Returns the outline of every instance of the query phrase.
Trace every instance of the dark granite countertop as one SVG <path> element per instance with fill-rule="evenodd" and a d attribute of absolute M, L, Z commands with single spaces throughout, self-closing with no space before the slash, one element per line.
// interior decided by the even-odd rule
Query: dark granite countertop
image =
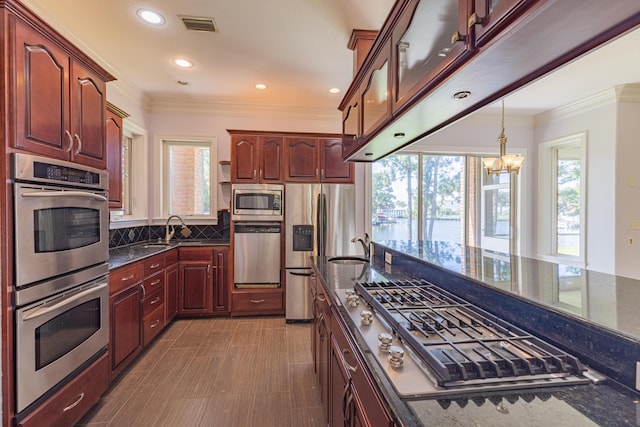
<path fill-rule="evenodd" d="M 139 242 L 134 244 L 113 248 L 109 250 L 109 269 L 112 270 L 141 260 L 178 247 L 222 246 L 229 245 L 229 239 L 193 240 L 182 239 L 173 241 L 168 245 L 160 244 L 156 241 Z"/>
<path fill-rule="evenodd" d="M 514 425 L 529 426 L 640 426 L 640 412 L 639 395 L 611 380 L 605 384 L 558 387 L 517 392 L 486 392 L 456 396 L 456 398 L 438 399 L 428 398 L 404 400 L 400 397 L 389 382 L 384 372 L 360 336 L 355 325 L 335 294 L 334 290 L 352 288 L 354 281 L 401 279 L 416 277 L 416 272 L 406 259 L 396 265 L 387 265 L 382 260 L 377 253 L 371 264 L 351 265 L 331 263 L 324 257 L 313 258 L 313 264 L 321 282 L 331 297 L 350 332 L 391 410 L 398 424 L 406 426 L 510 426 Z"/>

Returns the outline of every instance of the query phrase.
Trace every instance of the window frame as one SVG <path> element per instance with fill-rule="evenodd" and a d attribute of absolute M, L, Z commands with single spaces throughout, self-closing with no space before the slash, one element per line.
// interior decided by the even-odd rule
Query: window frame
<path fill-rule="evenodd" d="M 154 182 L 154 194 L 159 195 L 154 202 L 153 215 L 152 224 L 164 224 L 169 215 L 168 210 L 168 188 L 169 176 L 168 159 L 166 147 L 172 143 L 178 143 L 183 144 L 193 143 L 199 145 L 208 145 L 210 157 L 209 177 L 210 183 L 210 213 L 205 215 L 179 215 L 188 223 L 209 224 L 216 225 L 218 217 L 217 192 L 217 136 L 194 136 L 172 135 L 156 135 L 154 146 L 154 165 L 156 165 L 156 170 Z"/>
<path fill-rule="evenodd" d="M 586 246 L 587 220 L 586 216 L 587 190 L 587 132 L 580 132 L 551 140 L 539 144 L 539 217 L 541 234 L 540 241 L 540 257 L 547 261 L 566 264 L 582 268 L 586 268 Z M 580 225 L 579 229 L 580 235 L 580 256 L 574 256 L 557 253 L 557 149 L 579 144 L 581 169 L 580 174 Z"/>

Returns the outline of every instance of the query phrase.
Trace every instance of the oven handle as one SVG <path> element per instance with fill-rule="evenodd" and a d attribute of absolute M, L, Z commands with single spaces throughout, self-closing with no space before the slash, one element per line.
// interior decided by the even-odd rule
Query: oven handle
<path fill-rule="evenodd" d="M 101 201 L 107 201 L 107 197 L 97 194 L 88 192 L 78 191 L 38 191 L 34 192 L 24 193 L 21 195 L 24 197 L 73 197 L 90 198 Z"/>
<path fill-rule="evenodd" d="M 79 299 L 98 290 L 100 290 L 108 286 L 108 283 L 102 283 L 87 289 L 85 289 L 75 294 L 61 300 L 55 303 L 50 306 L 45 306 L 23 317 L 23 321 L 31 320 L 38 317 L 43 316 L 51 312 L 56 310 L 61 307 Z"/>

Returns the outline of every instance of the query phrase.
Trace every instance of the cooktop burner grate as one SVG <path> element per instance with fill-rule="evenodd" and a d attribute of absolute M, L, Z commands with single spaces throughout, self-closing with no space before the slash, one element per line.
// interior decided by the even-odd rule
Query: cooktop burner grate
<path fill-rule="evenodd" d="M 429 367 L 440 386 L 447 387 L 469 382 L 516 381 L 532 379 L 556 378 L 585 372 L 587 368 L 578 359 L 450 293 L 424 280 L 355 283 L 355 289 L 374 311 L 378 312 L 402 340 L 410 346 Z"/>

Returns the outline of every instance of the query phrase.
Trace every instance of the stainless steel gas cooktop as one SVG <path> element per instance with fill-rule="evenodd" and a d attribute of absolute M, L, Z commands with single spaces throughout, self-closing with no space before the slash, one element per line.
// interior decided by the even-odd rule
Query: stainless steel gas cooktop
<path fill-rule="evenodd" d="M 354 289 L 337 291 L 339 297 L 371 352 L 376 358 L 396 390 L 402 397 L 442 396 L 483 391 L 518 390 L 565 385 L 585 384 L 601 376 L 592 373 L 575 357 L 424 280 L 357 283 Z"/>

